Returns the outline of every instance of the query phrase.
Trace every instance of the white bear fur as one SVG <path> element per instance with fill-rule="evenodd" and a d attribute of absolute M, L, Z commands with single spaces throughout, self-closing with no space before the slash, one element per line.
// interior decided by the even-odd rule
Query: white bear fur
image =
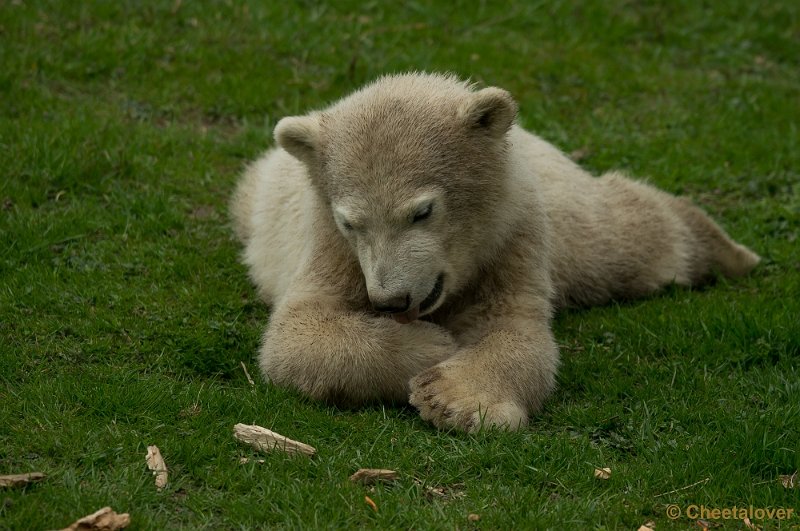
<path fill-rule="evenodd" d="M 262 372 L 272 383 L 297 389 L 315 398 L 352 406 L 375 400 L 412 403 L 435 426 L 474 431 L 486 425 L 514 429 L 526 424 L 529 414 L 538 411 L 554 386 L 559 355 L 549 326 L 553 310 L 566 305 L 591 305 L 651 294 L 668 284 L 697 285 L 711 278 L 715 271 L 734 278 L 745 274 L 759 262 L 758 256 L 732 240 L 692 203 L 613 172 L 594 178 L 549 143 L 515 125 L 516 104 L 508 92 L 497 88 L 477 89 L 449 75 L 407 74 L 383 77 L 325 110 L 281 120 L 274 131 L 278 145 L 246 169 L 231 203 L 236 233 L 245 246 L 244 259 L 261 297 L 273 307 L 259 357 Z M 392 319 L 372 309 L 387 302 L 409 306 Z M 443 288 L 434 305 L 426 307 L 425 296 L 435 298 L 440 274 Z"/>

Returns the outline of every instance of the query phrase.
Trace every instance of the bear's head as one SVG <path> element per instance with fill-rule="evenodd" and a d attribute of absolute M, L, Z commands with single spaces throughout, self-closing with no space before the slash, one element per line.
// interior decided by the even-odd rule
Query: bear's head
<path fill-rule="evenodd" d="M 278 145 L 307 165 L 312 185 L 330 209 L 330 219 L 353 249 L 363 273 L 370 301 L 376 311 L 390 314 L 403 324 L 435 310 L 452 294 L 460 290 L 472 280 L 494 250 L 507 189 L 507 134 L 515 119 L 517 107 L 509 92 L 496 88 L 477 89 L 450 76 L 409 74 L 383 77 L 327 109 L 304 116 L 283 118 L 274 130 Z"/>

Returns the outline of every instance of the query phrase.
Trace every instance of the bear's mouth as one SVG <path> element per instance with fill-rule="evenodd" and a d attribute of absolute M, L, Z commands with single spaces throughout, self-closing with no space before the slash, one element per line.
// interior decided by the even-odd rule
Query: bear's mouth
<path fill-rule="evenodd" d="M 408 311 L 400 313 L 391 314 L 391 317 L 397 322 L 401 324 L 407 324 L 412 322 L 431 308 L 439 301 L 443 292 L 444 274 L 440 272 L 435 285 L 430 293 L 419 305 Z"/>
<path fill-rule="evenodd" d="M 420 313 L 423 313 L 435 305 L 438 301 L 443 291 L 444 274 L 440 273 L 437 279 L 436 283 L 434 287 L 427 297 L 424 299 L 420 305 Z"/>

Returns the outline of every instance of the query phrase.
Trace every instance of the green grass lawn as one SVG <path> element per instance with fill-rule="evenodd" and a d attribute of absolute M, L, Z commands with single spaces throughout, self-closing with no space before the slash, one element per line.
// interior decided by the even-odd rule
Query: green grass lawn
<path fill-rule="evenodd" d="M 326 8 L 312 2 L 214 1 L 88 2 L 0 0 L 0 474 L 43 471 L 48 478 L 24 489 L 0 489 L 0 529 L 57 529 L 106 505 L 131 514 L 133 529 L 281 527 L 634 529 L 651 520 L 659 530 L 696 528 L 687 506 L 800 508 L 800 489 L 784 489 L 778 478 L 800 469 L 800 5 L 791 0 L 520 2 L 383 3 L 341 2 Z M 267 385 L 258 376 L 254 353 L 268 316 L 237 260 L 239 248 L 227 223 L 226 203 L 242 165 L 271 144 L 271 129 L 279 118 L 324 105 L 381 74 L 414 69 L 448 71 L 511 90 L 520 104 L 520 122 L 570 153 L 579 149 L 592 172 L 621 168 L 671 191 L 693 196 L 736 238 L 765 257 L 749 278 L 695 291 L 674 289 L 649 300 L 561 314 L 553 324 L 564 355 L 557 392 L 527 430 L 467 436 L 435 431 L 407 407 L 341 411 Z M 264 455 L 266 463 L 238 463 L 254 453 L 231 438 L 237 422 L 258 424 L 317 447 L 314 459 Z M 402 474 L 394 485 L 371 488 L 351 484 L 347 477 L 360 467 L 391 468 Z M 170 485 L 158 493 L 144 459 L 149 444 L 158 444 L 170 470 Z M 798 528 L 800 516 L 790 520 L 753 519 L 766 529 Z M 613 469 L 608 481 L 593 478 L 595 466 Z M 722 529 L 742 529 L 742 521 L 719 519 Z M 684 510 L 674 522 L 665 514 L 670 503 Z M 240 362 L 257 378 L 249 385 Z"/>

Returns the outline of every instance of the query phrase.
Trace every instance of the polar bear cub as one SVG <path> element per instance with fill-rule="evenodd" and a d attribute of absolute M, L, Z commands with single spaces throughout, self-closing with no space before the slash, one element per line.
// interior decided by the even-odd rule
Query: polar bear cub
<path fill-rule="evenodd" d="M 351 406 L 371 401 L 411 402 L 425 419 L 439 427 L 474 431 L 485 425 L 517 430 L 553 390 L 559 357 L 549 324 L 554 310 L 565 305 L 589 305 L 653 293 L 667 284 L 698 285 L 718 271 L 729 277 L 743 276 L 759 262 L 759 256 L 731 240 L 721 228 L 691 203 L 615 173 L 592 177 L 549 143 L 515 125 L 517 105 L 508 92 L 494 87 L 480 90 L 451 76 L 415 74 L 385 76 L 324 110 L 280 120 L 274 132 L 278 145 L 246 169 L 231 202 L 236 233 L 245 246 L 243 257 L 261 297 L 273 307 L 258 359 L 265 377 L 274 384 L 294 388 L 314 398 Z"/>

